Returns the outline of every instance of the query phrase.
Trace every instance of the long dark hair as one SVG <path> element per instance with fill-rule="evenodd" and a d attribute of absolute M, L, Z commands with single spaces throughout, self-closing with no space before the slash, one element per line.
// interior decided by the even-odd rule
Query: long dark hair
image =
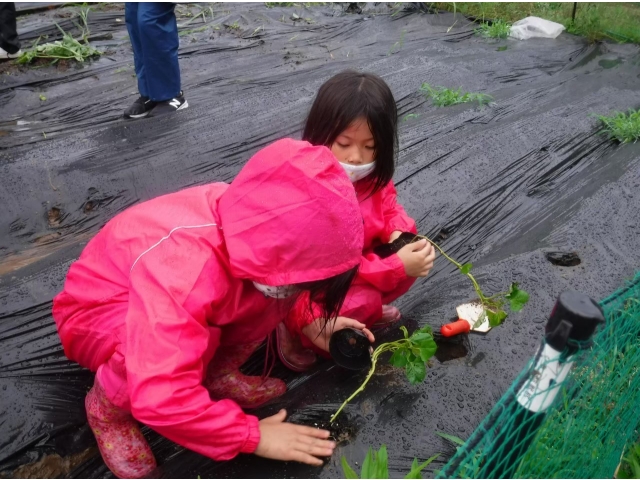
<path fill-rule="evenodd" d="M 324 83 L 320 88 L 306 120 L 302 139 L 314 145 L 323 145 L 330 148 L 338 136 L 356 120 L 365 117 L 375 142 L 375 170 L 367 177 L 371 184 L 371 195 L 386 186 L 393 177 L 395 165 L 395 157 L 398 145 L 397 124 L 397 108 L 392 92 L 384 80 L 373 74 L 347 70 L 336 75 Z"/>
<path fill-rule="evenodd" d="M 321 307 L 321 317 L 325 322 L 325 327 L 328 322 L 336 319 L 339 314 L 353 280 L 356 276 L 358 271 L 359 265 L 357 265 L 351 269 L 327 279 L 310 282 L 296 284 L 296 286 L 308 296 L 309 305 L 308 306 L 310 315 L 313 311 L 313 303 Z"/>

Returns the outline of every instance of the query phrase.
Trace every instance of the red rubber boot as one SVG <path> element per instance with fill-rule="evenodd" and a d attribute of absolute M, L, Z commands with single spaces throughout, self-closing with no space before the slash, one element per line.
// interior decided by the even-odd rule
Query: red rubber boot
<path fill-rule="evenodd" d="M 276 329 L 277 349 L 279 357 L 284 365 L 291 370 L 295 372 L 304 372 L 313 366 L 317 361 L 317 357 L 314 351 L 305 348 L 302 344 L 299 336 L 295 336 L 290 333 L 284 323 L 280 323 Z"/>
<path fill-rule="evenodd" d="M 386 327 L 393 324 L 400 320 L 401 316 L 401 312 L 397 307 L 389 305 L 382 305 L 382 315 L 380 319 L 373 324 L 372 328 L 381 328 Z"/>
<path fill-rule="evenodd" d="M 103 460 L 113 474 L 120 478 L 142 478 L 150 474 L 156 467 L 156 460 L 146 440 L 142 434 L 138 423 L 131 414 L 113 405 L 108 399 L 102 387 L 96 378 L 94 385 L 87 395 L 85 401 L 88 422 L 96 438 Z"/>
<path fill-rule="evenodd" d="M 250 344 L 219 348 L 207 369 L 207 375 L 203 385 L 209 390 L 211 398 L 215 400 L 230 399 L 236 402 L 241 408 L 254 408 L 282 395 L 286 392 L 286 385 L 282 380 L 268 377 L 252 376 L 243 375 L 239 369 L 262 342 Z"/>

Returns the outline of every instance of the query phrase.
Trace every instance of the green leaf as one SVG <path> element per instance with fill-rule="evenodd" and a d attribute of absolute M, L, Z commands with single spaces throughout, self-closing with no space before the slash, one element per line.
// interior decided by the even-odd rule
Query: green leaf
<path fill-rule="evenodd" d="M 407 363 L 406 353 L 406 349 L 400 348 L 394 352 L 389 361 L 389 363 L 395 367 L 400 367 L 398 368 L 404 367 Z"/>
<path fill-rule="evenodd" d="M 343 468 L 344 477 L 347 479 L 357 479 L 359 478 L 356 472 L 351 468 L 346 459 L 344 455 L 343 455 L 341 459 L 342 468 Z"/>
<path fill-rule="evenodd" d="M 405 326 L 401 326 L 400 329 L 402 330 L 404 334 L 404 338 L 407 339 L 409 338 L 409 335 L 407 330 Z"/>
<path fill-rule="evenodd" d="M 504 320 L 507 316 L 507 315 L 503 310 L 499 310 L 496 312 L 491 311 L 486 309 L 486 313 L 489 321 L 489 325 L 492 327 L 496 327 L 500 325 Z"/>
<path fill-rule="evenodd" d="M 374 478 L 375 470 L 375 462 L 373 450 L 370 446 L 362 466 L 361 477 L 363 479 L 370 479 Z"/>
<path fill-rule="evenodd" d="M 472 267 L 472 263 L 464 263 L 460 268 L 461 273 L 466 275 L 467 274 L 469 273 Z"/>
<path fill-rule="evenodd" d="M 426 376 L 426 367 L 424 363 L 420 360 L 406 364 L 405 371 L 408 379 L 411 384 L 417 384 L 423 381 Z"/>
<path fill-rule="evenodd" d="M 426 341 L 430 341 L 434 339 L 431 333 L 423 332 L 418 332 L 413 334 L 410 338 L 411 342 L 417 345 L 420 345 Z"/>
<path fill-rule="evenodd" d="M 456 436 L 436 431 L 435 433 L 445 439 L 450 441 L 455 444 L 460 445 L 464 445 L 465 441 Z"/>
<path fill-rule="evenodd" d="M 46 101 L 47 99 L 47 97 L 45 95 L 41 94 L 40 93 L 39 97 L 41 101 Z"/>
<path fill-rule="evenodd" d="M 518 283 L 512 283 L 509 292 L 505 297 L 510 302 L 510 306 L 511 310 L 515 312 L 520 311 L 529 300 L 529 295 L 526 291 L 518 289 Z"/>
<path fill-rule="evenodd" d="M 422 470 L 431 463 L 437 458 L 438 458 L 440 454 L 436 454 L 431 457 L 421 464 L 419 464 L 417 458 L 414 458 L 411 468 L 410 472 L 403 478 L 407 479 L 422 479 L 421 472 Z"/>
<path fill-rule="evenodd" d="M 379 450 L 377 454 L 376 461 L 376 476 L 373 478 L 380 479 L 389 479 L 388 464 L 388 457 L 387 452 L 386 445 L 382 445 Z"/>
<path fill-rule="evenodd" d="M 427 362 L 436 352 L 437 348 L 437 346 L 434 341 L 432 341 L 433 345 L 427 347 L 421 348 L 420 349 L 420 357 L 423 362 Z"/>

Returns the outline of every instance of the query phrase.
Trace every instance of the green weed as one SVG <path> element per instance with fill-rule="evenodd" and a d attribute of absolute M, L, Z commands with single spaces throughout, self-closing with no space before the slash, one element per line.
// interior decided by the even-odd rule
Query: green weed
<path fill-rule="evenodd" d="M 208 26 L 209 25 L 207 25 L 196 28 L 184 30 L 179 32 L 179 36 L 183 36 L 195 33 L 203 32 L 203 31 L 207 30 Z"/>
<path fill-rule="evenodd" d="M 38 58 L 46 59 L 50 59 L 56 62 L 62 59 L 67 60 L 75 60 L 81 63 L 92 57 L 101 55 L 100 51 L 94 48 L 87 43 L 82 43 L 75 39 L 69 34 L 60 29 L 64 35 L 62 40 L 40 45 L 36 42 L 32 48 L 23 52 L 17 60 L 18 64 L 28 64 Z"/>
<path fill-rule="evenodd" d="M 239 30 L 240 28 L 240 26 L 238 22 L 234 22 L 232 24 L 226 25 L 229 29 L 235 30 Z"/>
<path fill-rule="evenodd" d="M 623 458 L 616 478 L 623 479 L 640 479 L 640 441 L 630 447 Z"/>
<path fill-rule="evenodd" d="M 47 100 L 47 97 L 45 95 L 41 94 L 39 96 L 40 101 L 44 101 L 43 102 Z"/>
<path fill-rule="evenodd" d="M 362 465 L 361 477 L 352 469 L 343 455 L 341 462 L 345 479 L 389 479 L 388 464 L 388 458 L 386 445 L 382 445 L 377 453 L 370 447 Z M 422 470 L 437 458 L 441 454 L 436 454 L 421 464 L 414 457 L 410 472 L 403 478 L 408 479 L 422 479 L 421 474 Z"/>
<path fill-rule="evenodd" d="M 638 110 L 630 110 L 626 113 L 620 112 L 613 112 L 610 116 L 595 115 L 603 126 L 601 133 L 606 133 L 610 139 L 614 139 L 621 143 L 634 143 L 640 140 L 640 109 Z"/>
<path fill-rule="evenodd" d="M 480 105 L 489 104 L 493 99 L 489 94 L 462 92 L 461 88 L 454 90 L 444 87 L 434 87 L 427 83 L 423 83 L 420 90 L 425 96 L 427 98 L 431 98 L 434 105 L 438 107 L 442 107 L 465 103 L 469 103 L 476 102 Z"/>
<path fill-rule="evenodd" d="M 451 3 L 439 2 L 434 4 L 436 8 L 475 17 L 482 21 L 486 19 L 499 20 L 506 22 L 514 22 L 528 16 L 536 16 L 562 24 L 566 27 L 567 32 L 585 37 L 591 42 L 608 39 L 623 43 L 640 43 L 640 3 L 578 3 L 575 19 L 572 19 L 573 7 L 573 2 L 552 3 L 548 2 L 457 2 Z"/>
<path fill-rule="evenodd" d="M 484 22 L 474 31 L 478 34 L 486 38 L 504 39 L 508 37 L 511 29 L 511 24 L 507 23 L 502 20 L 497 20 L 489 24 L 488 22 Z"/>

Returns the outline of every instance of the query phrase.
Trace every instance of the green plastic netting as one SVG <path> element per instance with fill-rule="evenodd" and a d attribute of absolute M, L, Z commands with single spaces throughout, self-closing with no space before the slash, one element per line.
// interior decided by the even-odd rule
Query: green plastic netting
<path fill-rule="evenodd" d="M 464 444 L 439 473 L 439 478 L 613 478 L 625 447 L 638 441 L 640 422 L 640 283 L 640 271 L 634 280 L 601 302 L 607 322 L 593 336 L 591 345 L 568 359 L 566 351 L 552 358 L 532 359 L 501 399 Z M 563 368 L 569 373 L 564 380 L 543 391 L 535 390 L 541 366 L 549 366 L 557 372 Z M 531 414 L 530 410 L 537 406 L 541 413 Z M 539 407 L 550 403 L 549 409 Z"/>

